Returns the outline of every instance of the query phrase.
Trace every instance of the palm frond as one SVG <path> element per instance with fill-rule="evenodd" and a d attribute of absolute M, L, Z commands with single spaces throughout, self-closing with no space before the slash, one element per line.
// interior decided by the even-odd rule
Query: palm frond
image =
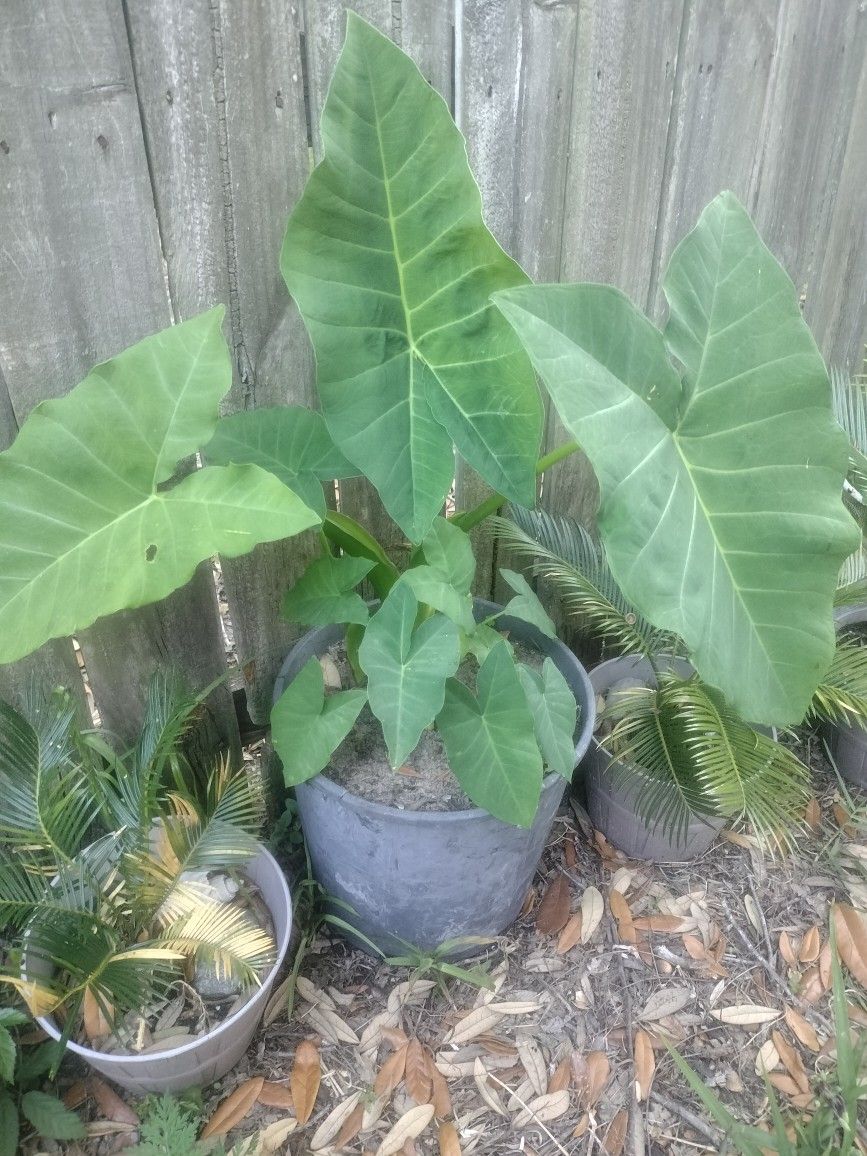
<path fill-rule="evenodd" d="M 785 843 L 788 831 L 797 825 L 808 795 L 808 769 L 789 751 L 773 739 L 754 730 L 733 713 L 718 692 L 694 677 L 687 680 L 661 673 L 657 692 L 626 694 L 618 710 L 620 717 L 609 743 L 618 758 L 633 766 L 630 780 L 637 789 L 641 816 L 650 823 L 661 823 L 672 832 L 683 832 L 690 812 L 750 822 L 757 836 L 771 846 Z"/>
<path fill-rule="evenodd" d="M 823 677 L 813 697 L 807 719 L 857 725 L 867 728 L 867 650 L 854 635 L 843 635 L 839 638 L 831 665 Z"/>
<path fill-rule="evenodd" d="M 534 573 L 552 584 L 562 601 L 567 613 L 595 635 L 612 651 L 619 654 L 638 653 L 645 655 L 672 648 L 670 637 L 656 630 L 624 597 L 611 572 L 603 551 L 580 524 L 568 518 L 514 506 L 507 508 L 509 518 L 499 517 L 490 520 L 491 529 L 505 545 L 519 556 L 532 560 Z"/>
<path fill-rule="evenodd" d="M 230 975 L 249 985 L 257 983 L 259 974 L 272 966 L 276 957 L 274 941 L 245 911 L 234 905 L 203 901 L 193 888 L 174 892 L 176 914 L 152 943 L 153 947 L 164 947 L 211 962 L 219 975 Z"/>
<path fill-rule="evenodd" d="M 852 379 L 838 367 L 832 367 L 830 371 L 832 394 L 832 404 L 837 422 L 845 430 L 850 442 L 850 482 L 862 495 L 867 487 L 867 383 L 860 379 Z"/>
<path fill-rule="evenodd" d="M 64 696 L 54 695 L 38 709 L 35 726 L 5 702 L 0 702 L 0 797 L 4 801 L 0 810 L 0 836 L 7 846 L 43 856 L 46 862 L 60 864 L 72 860 L 99 811 L 99 805 L 75 757 L 74 730 L 74 712 Z"/>

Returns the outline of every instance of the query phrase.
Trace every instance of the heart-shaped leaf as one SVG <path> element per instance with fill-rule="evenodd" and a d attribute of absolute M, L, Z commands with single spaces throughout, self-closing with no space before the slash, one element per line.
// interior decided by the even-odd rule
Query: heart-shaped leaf
<path fill-rule="evenodd" d="M 263 407 L 220 418 L 213 437 L 203 451 L 206 460 L 217 465 L 251 463 L 270 471 L 322 517 L 327 513 L 321 481 L 354 477 L 359 472 L 334 445 L 321 414 L 299 406 Z"/>
<path fill-rule="evenodd" d="M 518 665 L 518 674 L 533 717 L 535 734 L 545 764 L 571 782 L 575 766 L 575 750 L 574 735 L 577 719 L 577 706 L 575 698 L 565 678 L 550 658 L 546 658 L 540 674 L 525 664 Z"/>
<path fill-rule="evenodd" d="M 68 396 L 37 405 L 10 449 L 0 455 L 0 660 L 11 663 L 50 639 L 82 629 L 104 614 L 157 601 L 190 579 L 198 563 L 217 553 L 232 557 L 247 552 L 258 543 L 290 536 L 318 523 L 318 516 L 271 474 L 252 464 L 196 470 L 171 488 L 164 488 L 179 464 L 209 439 L 217 422 L 219 401 L 231 384 L 231 363 L 220 329 L 223 311 L 219 308 L 145 339 L 92 371 Z"/>
<path fill-rule="evenodd" d="M 472 598 L 469 594 L 461 593 L 453 586 L 439 577 L 436 570 L 432 566 L 420 565 L 406 571 L 401 577 L 400 582 L 411 589 L 420 603 L 439 611 L 466 632 L 473 632 L 475 625 Z"/>
<path fill-rule="evenodd" d="M 498 294 L 496 300 L 525 343 L 563 421 L 590 458 L 603 492 L 598 523 L 612 571 L 627 598 L 656 625 L 681 635 L 702 678 L 722 690 L 738 712 L 751 721 L 784 726 L 801 720 L 834 652 L 832 599 L 841 562 L 857 547 L 858 533 L 840 498 L 848 457 L 847 440 L 832 418 L 828 373 L 801 316 L 790 280 L 762 242 L 744 209 L 730 193 L 723 193 L 706 208 L 696 228 L 677 247 L 663 282 L 671 314 L 664 337 L 615 288 L 587 285 L 529 287 Z M 685 368 L 681 383 L 668 354 Z"/>
<path fill-rule="evenodd" d="M 443 503 L 453 478 L 453 441 L 462 455 L 496 490 L 527 506 L 534 504 L 534 469 L 541 435 L 542 409 L 531 368 L 518 341 L 488 299 L 493 291 L 527 282 L 524 273 L 502 250 L 483 223 L 479 191 L 468 166 L 464 142 L 444 102 L 405 54 L 374 28 L 349 11 L 346 37 L 322 115 L 323 155 L 289 221 L 281 258 L 283 276 L 301 311 L 315 348 L 323 413 L 334 441 L 376 486 L 389 512 L 413 541 L 420 542 Z"/>
<path fill-rule="evenodd" d="M 444 581 L 452 585 L 461 593 L 469 593 L 475 575 L 476 563 L 471 542 L 469 536 L 455 524 L 441 517 L 437 517 L 421 544 L 421 552 L 427 565 Z"/>
<path fill-rule="evenodd" d="M 477 698 L 463 684 L 454 679 L 447 682 L 444 706 L 437 719 L 437 725 L 443 737 L 452 770 L 473 802 L 505 822 L 528 827 L 535 816 L 541 791 L 542 759 L 534 735 L 534 724 L 513 658 L 505 641 L 501 639 L 491 650 L 479 669 L 477 679 Z"/>
<path fill-rule="evenodd" d="M 367 605 L 354 589 L 377 564 L 370 559 L 345 555 L 336 558 L 328 552 L 309 565 L 302 576 L 284 596 L 281 608 L 282 616 L 289 621 L 312 626 L 327 625 L 333 623 L 352 623 L 365 624 L 369 616 Z"/>
<path fill-rule="evenodd" d="M 551 639 L 556 637 L 556 628 L 536 594 L 532 589 L 524 575 L 506 568 L 502 568 L 497 572 L 516 593 L 504 608 L 504 614 L 530 623 Z"/>
<path fill-rule="evenodd" d="M 367 698 L 363 690 L 353 689 L 325 696 L 323 672 L 318 659 L 311 658 L 286 688 L 271 711 L 272 742 L 283 765 L 285 784 L 290 787 L 305 781 L 324 769 L 336 749 L 349 733 Z"/>
<path fill-rule="evenodd" d="M 368 698 L 372 712 L 381 722 L 392 768 L 400 766 L 418 743 L 421 733 L 434 719 L 442 708 L 447 677 L 456 671 L 460 660 L 460 646 L 457 626 L 441 614 L 435 614 L 415 629 L 418 601 L 412 590 L 404 582 L 398 582 L 370 621 L 359 649 L 359 662 L 368 679 Z"/>

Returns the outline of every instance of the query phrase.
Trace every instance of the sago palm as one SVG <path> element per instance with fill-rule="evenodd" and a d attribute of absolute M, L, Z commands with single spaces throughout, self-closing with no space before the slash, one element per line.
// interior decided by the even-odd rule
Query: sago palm
<path fill-rule="evenodd" d="M 242 908 L 214 901 L 192 871 L 204 869 L 240 870 L 256 851 L 260 812 L 245 775 L 231 772 L 227 762 L 219 762 L 202 791 L 186 790 L 179 742 L 197 704 L 170 678 L 158 674 L 152 685 L 140 743 L 120 757 L 99 736 L 79 733 L 68 697 L 59 692 L 29 710 L 29 718 L 0 702 L 0 928 L 7 939 L 8 966 L 0 973 L 0 981 L 16 987 L 34 1015 L 53 1014 L 63 1021 L 66 1035 L 78 1030 L 83 1012 L 117 1030 L 127 1012 L 140 1013 L 198 960 L 251 986 L 274 959 L 273 939 Z"/>

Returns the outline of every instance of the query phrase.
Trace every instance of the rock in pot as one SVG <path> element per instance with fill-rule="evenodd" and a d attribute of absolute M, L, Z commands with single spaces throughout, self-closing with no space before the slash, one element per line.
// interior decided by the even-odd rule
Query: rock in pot
<path fill-rule="evenodd" d="M 825 729 L 828 744 L 837 767 L 842 777 L 849 782 L 867 790 L 867 729 L 857 724 L 827 723 Z M 837 607 L 834 614 L 835 624 L 838 631 L 849 627 L 867 623 L 867 605 Z"/>

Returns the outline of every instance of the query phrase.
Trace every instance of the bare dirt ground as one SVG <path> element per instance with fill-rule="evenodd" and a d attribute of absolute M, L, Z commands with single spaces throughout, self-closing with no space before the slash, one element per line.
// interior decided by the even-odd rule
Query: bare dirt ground
<path fill-rule="evenodd" d="M 816 794 L 793 853 L 775 858 L 762 855 L 748 835 L 722 837 L 704 858 L 684 866 L 629 862 L 590 829 L 581 811 L 560 814 L 521 919 L 474 964 L 486 967 L 492 988 L 388 966 L 338 941 L 318 936 L 302 961 L 292 1018 L 279 1001 L 239 1067 L 204 1095 L 205 1120 L 229 1100 L 226 1146 L 248 1137 L 252 1150 L 292 1153 L 419 1154 L 502 1156 L 512 1153 L 684 1156 L 725 1151 L 725 1140 L 679 1074 L 665 1045 L 672 1043 L 741 1120 L 761 1124 L 769 1119 L 764 1069 L 788 1109 L 806 1114 L 833 1063 L 828 916 L 834 898 L 866 908 L 867 819 L 840 792 L 814 742 L 808 752 L 817 771 Z M 83 1146 L 68 1145 L 65 1152 L 102 1156 L 134 1140 L 133 1123 L 103 1136 L 110 1122 L 92 1099 L 81 1106 L 97 1134 Z M 864 992 L 847 973 L 847 991 L 853 1023 L 865 1023 Z"/>

